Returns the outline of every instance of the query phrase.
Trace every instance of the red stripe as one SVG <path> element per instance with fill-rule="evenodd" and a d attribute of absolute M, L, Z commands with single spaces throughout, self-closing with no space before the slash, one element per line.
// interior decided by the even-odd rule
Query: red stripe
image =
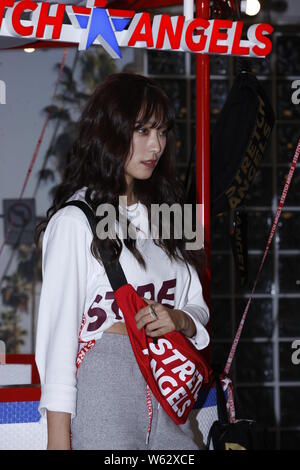
<path fill-rule="evenodd" d="M 151 430 L 151 426 L 153 414 L 152 404 L 150 392 L 150 389 L 147 383 L 146 388 L 146 400 L 148 412 L 148 419 L 149 417 L 148 425 L 146 441 L 146 444 L 148 444 Z"/>
<path fill-rule="evenodd" d="M 122 10 L 108 9 L 109 15 L 113 17 L 120 17 L 127 18 L 131 18 L 135 15 L 135 11 L 129 10 Z"/>
<path fill-rule="evenodd" d="M 195 54 L 196 66 L 196 121 L 197 125 L 196 140 L 196 185 L 197 203 L 202 205 L 203 214 L 204 242 L 205 253 L 207 261 L 205 269 L 203 273 L 199 273 L 202 285 L 204 298 L 211 311 L 211 246 L 210 242 L 211 236 L 210 194 L 210 91 L 210 62 L 209 55 Z M 209 19 L 209 1 L 196 1 L 196 17 Z M 208 347 L 201 351 L 207 361 L 211 363 L 211 347 L 209 344 Z M 206 327 L 210 335 L 211 329 L 210 321 Z"/>
<path fill-rule="evenodd" d="M 36 401 L 40 401 L 41 393 L 41 387 L 28 387 L 12 388 L 6 387 L 8 388 L 0 388 L 0 402 L 11 402 Z"/>
<path fill-rule="evenodd" d="M 73 6 L 73 12 L 76 14 L 81 14 L 90 15 L 91 11 L 91 8 L 86 7 L 82 6 Z"/>
<path fill-rule="evenodd" d="M 230 423 L 236 423 L 235 412 L 234 398 L 233 393 L 232 383 L 231 380 L 228 384 L 227 390 L 228 394 L 228 401 L 229 417 Z"/>
<path fill-rule="evenodd" d="M 76 370 L 77 368 L 76 375 L 76 377 L 79 371 L 79 368 L 83 361 L 88 351 L 96 344 L 96 340 L 94 339 L 93 339 L 89 341 L 85 341 L 81 339 L 81 334 L 84 326 L 86 322 L 86 318 L 84 313 L 83 312 L 82 319 L 82 320 L 78 337 L 78 344 L 86 343 L 85 344 L 85 346 L 84 346 L 78 351 L 76 359 Z"/>

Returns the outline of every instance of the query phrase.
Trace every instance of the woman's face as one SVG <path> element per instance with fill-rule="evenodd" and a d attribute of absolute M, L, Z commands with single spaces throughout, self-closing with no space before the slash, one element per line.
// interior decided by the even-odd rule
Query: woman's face
<path fill-rule="evenodd" d="M 166 139 L 167 129 L 165 125 L 158 128 L 151 128 L 155 118 L 151 118 L 143 127 L 139 128 L 139 121 L 136 122 L 136 128 L 133 135 L 131 146 L 131 152 L 125 164 L 125 176 L 128 185 L 132 183 L 133 179 L 146 179 L 150 178 L 160 158 L 164 151 L 166 144 Z"/>

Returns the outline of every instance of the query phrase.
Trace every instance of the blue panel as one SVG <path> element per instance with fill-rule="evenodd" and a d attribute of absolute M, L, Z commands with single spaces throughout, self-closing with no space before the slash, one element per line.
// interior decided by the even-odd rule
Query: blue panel
<path fill-rule="evenodd" d="M 111 19 L 116 31 L 123 31 L 126 27 L 127 25 L 130 21 L 130 19 L 118 18 L 111 18 Z"/>
<path fill-rule="evenodd" d="M 207 387 L 203 386 L 200 390 L 198 397 L 194 406 L 194 408 L 198 409 L 203 408 L 215 406 L 217 405 L 216 388 L 210 388 L 208 389 Z M 228 394 L 226 390 L 225 395 L 226 401 L 228 397 Z"/>
<path fill-rule="evenodd" d="M 82 29 L 86 29 L 88 25 L 89 17 L 90 16 L 76 15 L 76 19 L 77 19 L 79 24 Z"/>
<path fill-rule="evenodd" d="M 0 402 L 0 424 L 24 423 L 37 422 L 40 420 L 40 414 L 38 411 L 39 401 L 34 401 L 32 402 Z"/>

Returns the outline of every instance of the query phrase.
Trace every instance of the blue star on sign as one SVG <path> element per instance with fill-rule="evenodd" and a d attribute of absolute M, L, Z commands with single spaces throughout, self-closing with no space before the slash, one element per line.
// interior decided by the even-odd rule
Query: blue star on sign
<path fill-rule="evenodd" d="M 111 25 L 110 18 L 106 10 L 98 8 L 93 8 L 92 13 L 88 37 L 86 46 L 86 50 L 92 45 L 99 35 L 105 40 L 120 58 L 122 57 L 114 32 Z M 131 18 L 111 18 L 116 31 L 121 31 L 125 29 L 129 22 Z M 89 18 L 85 16 L 80 15 L 76 15 L 79 24 L 82 29 L 86 29 L 88 25 Z"/>

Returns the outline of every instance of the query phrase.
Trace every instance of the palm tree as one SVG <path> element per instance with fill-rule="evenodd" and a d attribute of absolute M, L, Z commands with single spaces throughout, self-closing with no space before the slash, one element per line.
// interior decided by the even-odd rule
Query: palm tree
<path fill-rule="evenodd" d="M 22 329 L 20 326 L 20 316 L 19 316 L 16 308 L 15 308 L 2 312 L 1 318 L 1 322 L 0 331 L 1 340 L 5 343 L 6 353 L 16 354 L 20 353 L 20 346 L 24 344 L 24 338 L 27 334 L 27 330 Z"/>
<path fill-rule="evenodd" d="M 24 338 L 27 334 L 27 331 L 21 328 L 20 324 L 22 314 L 28 314 L 29 300 L 33 293 L 33 287 L 37 279 L 41 279 L 41 258 L 35 249 L 35 245 L 20 245 L 17 250 L 18 260 L 17 270 L 10 276 L 5 275 L 1 291 L 3 305 L 9 307 L 9 309 L 1 312 L 0 331 L 0 339 L 5 342 L 7 353 L 20 353 L 20 345 L 24 345 Z M 32 322 L 35 323 L 35 294 L 32 298 Z"/>

